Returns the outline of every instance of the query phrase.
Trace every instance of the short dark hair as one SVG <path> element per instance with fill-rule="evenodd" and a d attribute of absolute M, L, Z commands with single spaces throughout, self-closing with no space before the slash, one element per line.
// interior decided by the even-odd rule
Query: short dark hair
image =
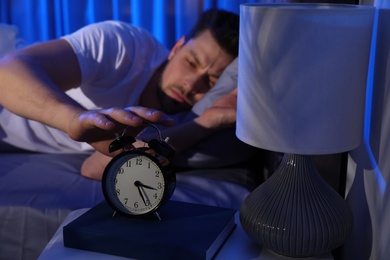
<path fill-rule="evenodd" d="M 239 16 L 236 14 L 225 10 L 215 9 L 211 9 L 202 13 L 200 17 L 195 25 L 190 32 L 186 37 L 187 40 L 189 40 L 196 37 L 204 31 L 208 29 L 211 33 L 217 42 L 226 52 L 235 57 L 239 56 L 238 55 L 239 29 Z"/>

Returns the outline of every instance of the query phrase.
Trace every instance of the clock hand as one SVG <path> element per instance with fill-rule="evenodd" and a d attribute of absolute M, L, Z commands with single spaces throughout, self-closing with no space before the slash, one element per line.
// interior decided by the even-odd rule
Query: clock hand
<path fill-rule="evenodd" d="M 147 206 L 147 203 L 142 192 L 140 187 L 138 185 L 137 187 L 138 191 L 140 195 L 140 196 L 142 199 L 145 205 Z"/>
<path fill-rule="evenodd" d="M 155 190 L 158 190 L 156 188 L 146 185 L 139 181 L 137 181 L 133 184 L 135 184 L 135 186 L 139 187 L 140 186 L 144 188 Z"/>
<path fill-rule="evenodd" d="M 150 204 L 150 202 L 147 196 L 147 195 L 140 184 L 139 180 L 138 182 L 137 180 L 134 184 L 137 188 L 141 198 L 142 198 L 143 202 L 144 202 L 145 206 L 149 206 Z"/>
<path fill-rule="evenodd" d="M 151 205 L 148 195 L 145 191 L 143 187 L 141 186 L 140 188 L 142 191 L 146 201 L 145 205 L 147 206 L 151 206 Z"/>

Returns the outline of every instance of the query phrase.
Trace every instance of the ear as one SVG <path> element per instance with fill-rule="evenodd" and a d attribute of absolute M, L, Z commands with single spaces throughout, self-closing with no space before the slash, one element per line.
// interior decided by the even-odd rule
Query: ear
<path fill-rule="evenodd" d="M 182 36 L 175 44 L 171 50 L 168 57 L 168 60 L 171 60 L 172 58 L 180 48 L 184 45 L 185 41 L 185 36 Z"/>

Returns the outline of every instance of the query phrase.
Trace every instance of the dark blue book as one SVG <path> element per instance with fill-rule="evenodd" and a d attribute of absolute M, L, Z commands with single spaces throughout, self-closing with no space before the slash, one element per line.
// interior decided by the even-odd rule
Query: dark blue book
<path fill-rule="evenodd" d="M 63 227 L 64 246 L 84 250 L 138 259 L 212 259 L 235 228 L 234 217 L 236 210 L 225 208 L 181 202 L 170 200 L 158 211 L 161 221 L 154 217 L 142 218 L 131 218 L 118 214 L 113 215 L 113 209 L 104 201 L 97 205 L 67 225 Z"/>

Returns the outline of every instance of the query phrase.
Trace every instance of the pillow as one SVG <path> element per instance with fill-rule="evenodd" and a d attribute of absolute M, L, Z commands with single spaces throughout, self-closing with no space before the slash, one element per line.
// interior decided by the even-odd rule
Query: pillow
<path fill-rule="evenodd" d="M 19 34 L 19 30 L 17 26 L 3 23 L 0 23 L 0 56 L 1 56 L 13 50 L 22 48 L 26 46 L 27 46 L 27 44 L 23 39 L 19 38 L 18 39 Z"/>
<path fill-rule="evenodd" d="M 197 115 L 201 115 L 206 109 L 214 104 L 219 98 L 228 93 L 237 87 L 238 69 L 238 58 L 234 59 L 225 69 L 218 80 L 213 88 L 198 102 L 193 106 L 192 111 Z"/>
<path fill-rule="evenodd" d="M 11 51 L 15 49 L 18 32 L 18 28 L 16 26 L 5 24 L 0 24 L 0 36 L 1 34 L 0 43 L 0 56 L 4 55 L 6 53 Z"/>

